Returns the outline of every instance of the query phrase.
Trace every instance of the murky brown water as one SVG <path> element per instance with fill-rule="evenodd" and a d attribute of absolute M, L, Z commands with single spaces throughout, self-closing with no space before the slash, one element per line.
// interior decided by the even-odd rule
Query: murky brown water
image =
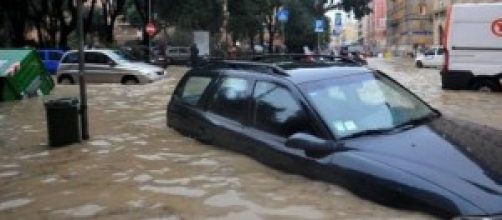
<path fill-rule="evenodd" d="M 357 197 L 344 189 L 332 184 L 316 181 L 274 170 L 244 156 L 203 144 L 182 136 L 165 126 L 165 106 L 176 83 L 186 68 L 170 68 L 171 78 L 145 86 L 99 85 L 89 86 L 91 141 L 51 150 L 47 145 L 43 100 L 49 97 L 0 104 L 0 219 L 50 219 L 84 217 L 107 219 L 390 219 L 425 219 L 433 217 L 416 211 L 406 211 L 389 208 Z M 408 85 L 421 96 L 447 113 L 498 127 L 502 127 L 501 104 L 502 94 L 490 95 L 466 92 L 444 92 L 437 88 L 436 79 L 431 70 L 421 70 L 417 72 L 399 73 L 393 66 L 372 60 L 372 65 L 391 71 L 391 75 Z M 78 86 L 59 86 L 51 97 L 78 96 Z"/>

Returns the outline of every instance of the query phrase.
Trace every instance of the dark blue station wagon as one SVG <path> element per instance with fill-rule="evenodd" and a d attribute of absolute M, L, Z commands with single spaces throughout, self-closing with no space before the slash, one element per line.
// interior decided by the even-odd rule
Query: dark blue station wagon
<path fill-rule="evenodd" d="M 446 216 L 462 219 L 496 219 L 502 215 L 502 132 L 488 127 L 446 117 L 386 75 L 363 67 L 330 65 L 315 66 L 289 65 L 290 68 L 282 68 L 272 65 L 268 68 L 262 64 L 247 64 L 242 68 L 236 68 L 231 65 L 210 66 L 193 69 L 186 73 L 179 83 L 168 105 L 167 114 L 167 124 L 184 134 L 205 142 L 247 154 L 260 161 L 274 167 L 347 186 L 364 184 L 364 188 L 395 195 L 402 195 L 435 208 Z"/>

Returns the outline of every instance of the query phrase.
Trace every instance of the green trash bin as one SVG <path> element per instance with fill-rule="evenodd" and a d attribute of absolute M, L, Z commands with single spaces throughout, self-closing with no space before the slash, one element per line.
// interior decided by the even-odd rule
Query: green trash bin
<path fill-rule="evenodd" d="M 37 53 L 31 49 L 8 49 L 10 50 L 0 49 L 0 101 L 4 101 L 19 100 L 24 98 L 39 95 L 45 95 L 49 94 L 55 85 L 52 78 L 45 69 Z"/>
<path fill-rule="evenodd" d="M 46 115 L 47 121 L 47 126 L 49 145 L 54 147 L 66 145 L 82 141 L 81 140 L 80 111 L 79 106 L 79 102 L 77 98 L 63 98 L 59 99 L 51 100 L 45 102 Z"/>

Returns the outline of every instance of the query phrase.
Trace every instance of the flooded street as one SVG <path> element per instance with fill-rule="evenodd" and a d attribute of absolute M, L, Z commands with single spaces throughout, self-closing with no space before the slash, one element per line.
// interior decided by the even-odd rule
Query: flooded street
<path fill-rule="evenodd" d="M 47 148 L 44 100 L 59 97 L 78 96 L 78 86 L 58 86 L 51 96 L 24 100 L 20 102 L 0 103 L 0 219 L 62 219 L 84 217 L 96 219 L 420 219 L 435 218 L 419 211 L 400 210 L 380 205 L 358 197 L 336 185 L 313 180 L 272 169 L 248 157 L 218 148 L 200 143 L 166 127 L 165 118 L 166 105 L 178 80 L 187 69 L 179 67 L 169 67 L 171 77 L 149 85 L 130 86 L 116 85 L 89 85 L 88 91 L 91 140 L 61 148 Z M 441 91 L 438 69 L 414 69 L 413 63 L 387 62 L 380 60 L 370 60 L 370 66 L 380 69 L 396 79 L 445 114 L 491 126 L 502 130 L 502 94 L 484 94 L 466 91 Z"/>

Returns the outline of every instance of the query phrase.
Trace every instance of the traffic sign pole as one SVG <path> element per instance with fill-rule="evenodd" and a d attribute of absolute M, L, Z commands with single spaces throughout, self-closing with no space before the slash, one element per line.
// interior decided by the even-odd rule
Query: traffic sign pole
<path fill-rule="evenodd" d="M 83 11 L 82 0 L 77 0 L 77 29 L 78 41 L 79 49 L 78 47 L 79 63 L 78 67 L 79 77 L 80 101 L 81 125 L 81 134 L 83 140 L 88 140 L 89 138 L 88 120 L 87 107 L 87 102 L 86 85 L 84 67 L 84 42 L 83 25 L 83 21 L 82 17 Z"/>
<path fill-rule="evenodd" d="M 324 20 L 318 19 L 316 19 L 314 25 L 314 30 L 317 34 L 317 53 L 320 53 L 320 43 L 321 33 L 324 32 Z"/>
<path fill-rule="evenodd" d="M 281 24 L 281 30 L 283 39 L 283 43 L 285 47 L 286 45 L 286 37 L 285 24 L 288 20 L 289 14 L 289 10 L 285 8 L 281 8 L 277 13 L 277 19 Z"/>

